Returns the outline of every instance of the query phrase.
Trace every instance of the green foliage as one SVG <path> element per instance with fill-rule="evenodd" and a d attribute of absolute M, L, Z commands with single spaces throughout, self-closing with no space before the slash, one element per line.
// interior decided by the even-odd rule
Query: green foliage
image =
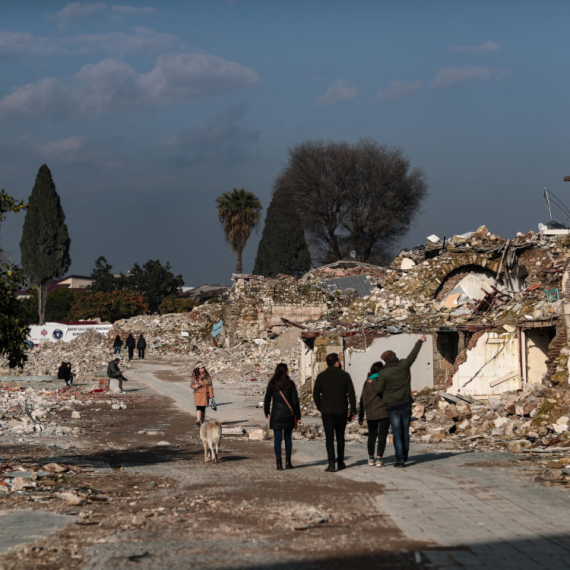
<path fill-rule="evenodd" d="M 191 312 L 195 305 L 194 300 L 187 298 L 181 298 L 175 295 L 171 295 L 164 298 L 159 307 L 159 312 L 162 314 Z"/>
<path fill-rule="evenodd" d="M 70 240 L 65 220 L 65 216 L 49 168 L 45 165 L 41 165 L 29 201 L 26 217 L 24 222 L 22 238 L 20 244 L 22 264 L 27 277 L 39 288 L 39 309 L 40 323 L 44 323 L 45 303 L 47 284 L 50 280 L 63 276 L 67 271 L 71 262 L 69 254 Z"/>
<path fill-rule="evenodd" d="M 235 189 L 231 192 L 225 192 L 216 199 L 216 206 L 218 213 L 218 217 L 223 226 L 223 230 L 232 250 L 237 253 L 236 268 L 236 273 L 242 273 L 242 253 L 246 243 L 253 229 L 258 227 L 261 217 L 262 204 L 258 198 L 252 193 L 243 189 Z"/>
<path fill-rule="evenodd" d="M 168 261 L 163 267 L 159 260 L 150 260 L 141 268 L 136 262 L 126 282 L 128 287 L 143 294 L 151 312 L 158 311 L 160 304 L 165 297 L 176 294 L 184 284 L 183 279 L 181 275 L 176 276 L 170 271 L 171 267 Z"/>
<path fill-rule="evenodd" d="M 117 320 L 148 313 L 149 307 L 142 294 L 134 291 L 114 291 L 109 293 L 95 292 L 84 290 L 75 293 L 75 297 L 70 309 L 69 320 L 86 320 L 98 317 L 105 321 L 113 322 Z"/>
<path fill-rule="evenodd" d="M 308 246 L 306 242 L 300 219 L 289 197 L 281 193 L 275 193 L 268 209 L 261 240 L 259 244 L 253 272 L 257 275 L 262 275 L 266 277 L 274 277 L 279 274 L 293 275 L 299 277 L 308 271 L 312 265 Z"/>
<path fill-rule="evenodd" d="M 38 308 L 38 297 L 37 290 L 35 287 L 31 289 L 29 297 L 20 299 L 20 303 L 22 307 L 25 317 L 25 322 L 29 325 L 33 325 L 39 323 Z"/>
<path fill-rule="evenodd" d="M 76 291 L 65 288 L 58 288 L 60 289 L 55 289 L 48 294 L 46 305 L 46 321 L 64 321 L 69 320 L 69 314 L 73 303 L 75 299 Z"/>
<path fill-rule="evenodd" d="M 25 312 L 16 294 L 25 284 L 21 270 L 2 257 L 2 250 L 0 250 L 0 356 L 6 357 L 11 368 L 18 366 L 22 367 L 27 358 L 25 352 L 24 341 L 28 333 L 28 328 L 26 323 Z M 18 201 L 7 194 L 5 190 L 0 190 L 0 223 L 4 220 L 6 214 L 10 212 L 17 213 L 21 211 L 26 207 L 22 201 Z"/>
<path fill-rule="evenodd" d="M 120 281 L 113 276 L 112 270 L 112 266 L 109 264 L 104 256 L 100 256 L 95 262 L 95 267 L 91 274 L 91 278 L 95 280 L 89 288 L 91 291 L 108 293 L 120 288 Z"/>

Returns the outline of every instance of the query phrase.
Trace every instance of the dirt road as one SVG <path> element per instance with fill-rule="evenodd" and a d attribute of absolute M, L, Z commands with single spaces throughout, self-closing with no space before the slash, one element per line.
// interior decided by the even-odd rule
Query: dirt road
<path fill-rule="evenodd" d="M 271 442 L 249 442 L 239 438 L 223 437 L 220 464 L 204 464 L 203 451 L 183 383 L 146 377 L 148 370 L 142 363 L 126 385 L 129 393 L 122 399 L 127 409 L 116 410 L 98 403 L 82 409 L 81 427 L 89 434 L 81 450 L 60 453 L 44 447 L 11 446 L 2 452 L 8 467 L 37 471 L 52 461 L 70 468 L 66 473 L 36 480 L 36 487 L 1 496 L 1 512 L 13 518 L 0 517 L 1 529 L 17 528 L 28 541 L 17 546 L 11 534 L 0 533 L 0 565 L 1 569 L 75 568 L 98 569 L 121 568 L 297 568 L 308 569 L 357 567 L 362 568 L 420 568 L 415 555 L 425 544 L 407 539 L 380 508 L 377 500 L 383 488 L 377 483 L 357 483 L 332 475 L 324 475 L 322 461 L 309 462 L 290 471 L 276 472 Z M 246 407 L 252 405 L 218 388 L 218 399 L 226 422 L 259 422 L 260 410 Z M 45 537 L 34 526 L 40 515 L 58 514 L 63 528 L 44 531 Z M 180 404 L 151 387 L 158 381 Z M 76 495 L 78 504 L 68 504 L 65 493 Z M 160 362 L 159 379 L 169 369 Z"/>

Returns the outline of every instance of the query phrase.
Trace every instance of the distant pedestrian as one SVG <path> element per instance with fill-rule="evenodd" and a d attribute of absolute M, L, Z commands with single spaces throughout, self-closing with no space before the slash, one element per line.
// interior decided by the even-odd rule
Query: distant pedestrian
<path fill-rule="evenodd" d="M 107 376 L 111 379 L 117 379 L 119 382 L 119 388 L 121 393 L 124 393 L 123 388 L 123 381 L 128 381 L 128 379 L 124 377 L 119 367 L 120 358 L 116 358 L 108 363 L 107 372 Z"/>
<path fill-rule="evenodd" d="M 125 343 L 128 350 L 128 355 L 129 361 L 131 361 L 133 357 L 135 346 L 136 348 L 136 343 L 135 339 L 131 333 L 130 332 Z"/>
<path fill-rule="evenodd" d="M 121 349 L 124 343 L 120 336 L 121 335 L 117 335 L 115 339 L 113 344 L 114 350 L 114 354 L 121 354 Z"/>
<path fill-rule="evenodd" d="M 145 357 L 145 350 L 147 345 L 146 340 L 143 335 L 142 332 L 137 341 L 137 342 L 136 346 L 138 350 L 138 358 L 140 359 L 144 359 Z"/>
<path fill-rule="evenodd" d="M 214 392 L 211 378 L 204 364 L 199 361 L 194 369 L 190 386 L 194 393 L 194 397 L 197 414 L 196 426 L 201 426 L 205 420 L 206 408 L 209 404 L 210 398 L 214 398 Z"/>
<path fill-rule="evenodd" d="M 336 435 L 337 449 L 338 470 L 346 468 L 344 461 L 345 437 L 345 431 L 347 420 L 352 419 L 356 414 L 356 404 L 354 387 L 350 375 L 342 369 L 338 354 L 332 353 L 326 356 L 327 369 L 319 374 L 316 379 L 313 391 L 313 396 L 317 409 L 321 412 L 326 441 L 326 446 L 329 464 L 325 471 L 330 472 L 335 472 L 335 452 L 334 441 Z"/>
<path fill-rule="evenodd" d="M 301 415 L 298 394 L 295 384 L 289 377 L 287 364 L 279 362 L 274 373 L 268 384 L 264 400 L 264 409 L 265 417 L 270 419 L 270 428 L 274 433 L 274 446 L 276 458 L 277 470 L 282 470 L 282 441 L 285 440 L 286 469 L 293 469 L 291 460 L 292 450 L 292 431 L 300 421 Z"/>
<path fill-rule="evenodd" d="M 369 466 L 383 467 L 383 458 L 390 424 L 386 407 L 383 401 L 373 388 L 372 383 L 378 377 L 378 373 L 383 367 L 383 362 L 377 362 L 372 365 L 363 387 L 360 400 L 359 413 L 359 424 L 362 425 L 365 415 L 367 420 L 368 430 L 368 440 L 367 444 L 369 457 L 368 462 Z M 378 441 L 376 459 L 374 457 L 376 441 Z"/>
<path fill-rule="evenodd" d="M 424 334 L 417 342 L 407 358 L 403 360 L 399 360 L 393 351 L 385 351 L 380 358 L 385 362 L 385 366 L 378 372 L 378 377 L 372 383 L 374 389 L 383 400 L 386 406 L 392 431 L 396 457 L 395 467 L 403 468 L 408 458 L 409 450 L 409 430 L 413 400 L 411 394 L 411 374 L 410 369 L 417 357 L 422 345 L 427 340 Z"/>
<path fill-rule="evenodd" d="M 67 386 L 71 387 L 73 383 L 74 376 L 71 371 L 71 363 L 63 361 L 58 371 L 58 379 L 61 379 L 65 381 Z"/>

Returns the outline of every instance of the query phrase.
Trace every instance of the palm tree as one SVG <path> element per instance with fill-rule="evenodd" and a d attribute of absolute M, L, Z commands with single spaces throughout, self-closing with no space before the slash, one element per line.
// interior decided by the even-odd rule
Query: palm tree
<path fill-rule="evenodd" d="M 261 217 L 262 204 L 258 198 L 252 193 L 243 189 L 235 189 L 231 192 L 225 192 L 216 199 L 216 206 L 218 213 L 218 217 L 223 226 L 223 230 L 232 250 L 237 253 L 236 268 L 236 274 L 242 274 L 242 253 L 246 243 L 253 229 L 258 227 Z"/>

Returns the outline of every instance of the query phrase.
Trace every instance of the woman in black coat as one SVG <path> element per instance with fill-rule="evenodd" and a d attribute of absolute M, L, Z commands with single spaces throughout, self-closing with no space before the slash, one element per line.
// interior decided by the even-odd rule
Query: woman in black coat
<path fill-rule="evenodd" d="M 71 371 L 71 363 L 63 361 L 58 371 L 58 378 L 66 381 L 67 386 L 71 387 L 72 385 L 74 376 Z"/>
<path fill-rule="evenodd" d="M 295 385 L 288 375 L 288 366 L 284 363 L 278 363 L 273 376 L 268 384 L 264 402 L 265 417 L 270 419 L 270 427 L 274 432 L 274 446 L 278 471 L 283 469 L 281 452 L 282 440 L 285 439 L 286 463 L 286 469 L 292 469 L 291 457 L 292 451 L 292 434 L 296 421 L 300 423 L 301 415 L 297 390 Z"/>

